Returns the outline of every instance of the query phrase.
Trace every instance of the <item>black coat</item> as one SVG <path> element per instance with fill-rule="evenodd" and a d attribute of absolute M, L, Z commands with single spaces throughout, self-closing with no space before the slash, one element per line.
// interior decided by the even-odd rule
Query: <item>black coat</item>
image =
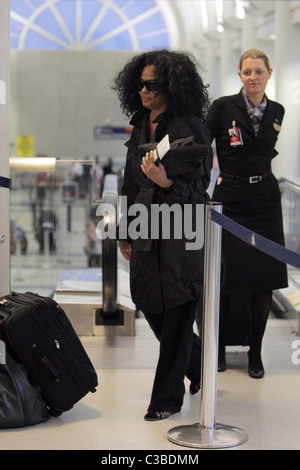
<path fill-rule="evenodd" d="M 160 232 L 158 238 L 152 239 L 150 234 L 146 239 L 136 239 L 128 238 L 132 246 L 132 252 L 130 262 L 130 284 L 132 299 L 138 309 L 150 313 L 162 313 L 162 311 L 190 301 L 198 301 L 202 293 L 203 285 L 203 249 L 192 250 L 186 249 L 186 241 L 191 242 L 183 236 L 179 239 L 174 239 L 174 233 L 171 226 L 171 234 L 165 239 Z M 193 182 L 186 177 L 177 176 L 171 190 L 165 190 L 155 184 L 144 175 L 140 167 L 142 158 L 139 149 L 140 145 L 149 143 L 148 124 L 149 111 L 145 111 L 135 116 L 130 123 L 134 126 L 130 140 L 125 144 L 128 148 L 122 191 L 122 195 L 127 196 L 127 210 L 134 204 L 141 204 L 148 209 L 154 204 L 171 206 L 178 203 L 182 209 L 185 204 L 192 204 L 195 216 L 196 204 L 203 205 L 208 199 L 206 192 L 209 182 L 212 159 L 209 138 L 207 130 L 196 116 L 191 119 L 176 117 L 169 112 L 164 112 L 157 118 L 158 124 L 152 139 L 155 142 L 159 142 L 167 133 L 171 142 L 177 139 L 195 135 L 199 143 L 208 145 L 208 156 L 203 165 L 202 176 Z M 127 222 L 131 223 L 133 219 L 128 218 Z M 152 222 L 149 218 L 149 227 Z M 193 228 L 195 229 L 195 218 Z"/>
<path fill-rule="evenodd" d="M 213 102 L 207 117 L 206 124 L 211 134 L 211 139 L 216 139 L 216 146 L 220 172 L 223 176 L 220 184 L 216 184 L 213 195 L 213 200 L 223 204 L 223 214 L 245 227 L 279 244 L 284 244 L 281 202 L 281 196 L 277 180 L 271 171 L 271 161 L 278 153 L 275 148 L 276 143 L 284 115 L 284 109 L 281 104 L 267 99 L 267 107 L 264 113 L 257 136 L 256 136 L 241 92 L 236 95 L 222 97 Z M 246 291 L 265 291 L 282 288 L 287 285 L 286 265 L 263 253 L 223 230 L 223 249 L 226 273 L 224 289 L 231 292 Z M 232 127 L 233 120 L 242 133 L 243 145 L 235 146 L 230 146 L 230 138 L 228 130 Z M 263 178 L 260 182 L 249 184 L 249 177 L 263 174 Z"/>

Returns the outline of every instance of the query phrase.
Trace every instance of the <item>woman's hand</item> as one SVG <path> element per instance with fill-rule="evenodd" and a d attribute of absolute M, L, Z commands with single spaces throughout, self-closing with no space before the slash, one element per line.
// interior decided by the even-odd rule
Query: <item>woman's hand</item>
<path fill-rule="evenodd" d="M 142 160 L 141 168 L 144 174 L 155 183 L 162 188 L 167 189 L 171 187 L 173 183 L 173 180 L 168 178 L 165 168 L 161 163 L 157 166 L 154 161 L 154 153 L 155 152 L 151 151 L 146 153 Z"/>
<path fill-rule="evenodd" d="M 119 243 L 119 247 L 121 252 L 123 256 L 126 260 L 130 260 L 131 254 L 131 245 L 125 240 L 120 240 Z"/>

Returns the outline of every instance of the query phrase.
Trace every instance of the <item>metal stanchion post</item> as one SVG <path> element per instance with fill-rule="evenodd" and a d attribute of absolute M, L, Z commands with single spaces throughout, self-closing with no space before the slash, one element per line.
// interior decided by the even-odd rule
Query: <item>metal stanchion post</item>
<path fill-rule="evenodd" d="M 204 310 L 202 349 L 201 388 L 200 422 L 195 424 L 175 427 L 168 431 L 168 439 L 177 444 L 189 447 L 200 448 L 221 448 L 237 446 L 247 441 L 248 435 L 241 429 L 226 425 L 215 423 L 215 412 L 216 406 L 217 384 L 218 347 L 219 319 L 219 304 L 221 261 L 221 227 L 210 219 L 212 210 L 222 213 L 222 204 L 213 202 L 206 205 L 205 230 L 205 243 L 204 248 L 205 252 L 204 271 L 204 299 L 203 312 Z"/>

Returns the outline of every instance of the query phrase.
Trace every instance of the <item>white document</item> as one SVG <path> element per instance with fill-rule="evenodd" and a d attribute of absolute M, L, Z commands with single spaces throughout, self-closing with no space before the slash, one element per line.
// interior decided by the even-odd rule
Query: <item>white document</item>
<path fill-rule="evenodd" d="M 154 150 L 154 161 L 156 161 L 158 157 L 161 161 L 163 157 L 167 152 L 170 148 L 169 137 L 168 133 L 158 144 Z"/>

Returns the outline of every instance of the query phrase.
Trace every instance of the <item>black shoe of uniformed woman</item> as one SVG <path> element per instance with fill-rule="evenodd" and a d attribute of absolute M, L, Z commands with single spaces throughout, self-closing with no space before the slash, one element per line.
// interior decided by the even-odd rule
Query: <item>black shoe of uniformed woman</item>
<path fill-rule="evenodd" d="M 201 387 L 200 382 L 191 382 L 190 385 L 189 390 L 191 395 L 195 395 L 194 394 L 198 393 Z"/>
<path fill-rule="evenodd" d="M 263 365 L 260 354 L 255 354 L 251 353 L 251 348 L 248 352 L 249 363 L 248 368 L 248 374 L 250 378 L 259 379 L 263 378 L 265 373 Z"/>
<path fill-rule="evenodd" d="M 226 363 L 225 358 L 223 361 L 221 360 L 218 361 L 218 372 L 222 372 L 226 371 L 227 366 Z"/>
<path fill-rule="evenodd" d="M 169 411 L 148 411 L 144 418 L 147 421 L 156 421 L 165 419 L 171 416 L 173 413 Z"/>
<path fill-rule="evenodd" d="M 218 372 L 224 372 L 226 369 L 226 346 L 221 343 L 219 343 L 218 354 Z"/>
<path fill-rule="evenodd" d="M 264 377 L 264 373 L 265 373 L 263 369 L 256 370 L 252 369 L 248 369 L 248 374 L 250 378 L 258 379 L 262 379 Z"/>

